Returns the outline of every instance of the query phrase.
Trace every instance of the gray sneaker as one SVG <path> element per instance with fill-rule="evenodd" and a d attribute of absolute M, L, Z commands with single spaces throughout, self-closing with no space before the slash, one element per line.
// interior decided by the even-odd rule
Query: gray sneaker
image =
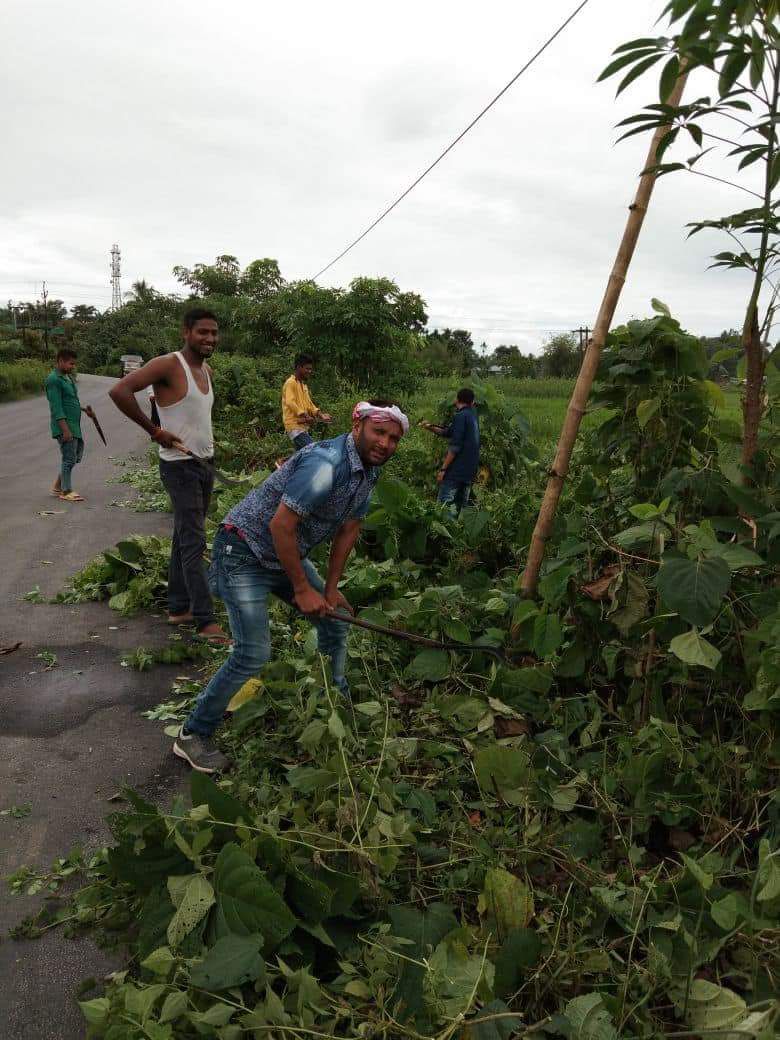
<path fill-rule="evenodd" d="M 210 774 L 226 770 L 230 764 L 229 759 L 219 751 L 212 739 L 195 734 L 185 734 L 183 725 L 179 731 L 173 746 L 174 754 L 188 762 L 193 769 L 200 772 Z"/>

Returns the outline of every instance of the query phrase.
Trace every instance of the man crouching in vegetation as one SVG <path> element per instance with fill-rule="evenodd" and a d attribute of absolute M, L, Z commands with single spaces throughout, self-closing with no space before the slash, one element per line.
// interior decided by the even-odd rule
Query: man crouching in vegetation
<path fill-rule="evenodd" d="M 210 587 L 225 603 L 235 644 L 231 655 L 205 687 L 175 741 L 172 751 L 200 772 L 211 773 L 224 769 L 229 762 L 210 739 L 232 697 L 271 657 L 268 595 L 275 595 L 311 618 L 317 630 L 319 651 L 330 657 L 333 679 L 345 698 L 350 696 L 345 674 L 347 625 L 331 617 L 336 609 L 351 611 L 350 605 L 337 588 L 348 558 L 356 542 L 381 467 L 392 457 L 410 424 L 400 408 L 385 401 L 361 401 L 354 408 L 352 432 L 304 447 L 228 513 L 213 541 Z M 314 546 L 331 539 L 331 548 L 326 580 L 322 580 L 307 556 Z"/>

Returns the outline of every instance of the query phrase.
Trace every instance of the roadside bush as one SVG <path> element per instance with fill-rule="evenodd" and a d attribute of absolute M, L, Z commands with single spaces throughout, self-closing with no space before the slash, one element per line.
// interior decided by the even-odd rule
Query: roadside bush
<path fill-rule="evenodd" d="M 28 358 L 6 363 L 3 359 L 0 365 L 0 401 L 10 401 L 37 393 L 42 391 L 44 381 L 50 368 L 44 362 L 33 359 Z"/>

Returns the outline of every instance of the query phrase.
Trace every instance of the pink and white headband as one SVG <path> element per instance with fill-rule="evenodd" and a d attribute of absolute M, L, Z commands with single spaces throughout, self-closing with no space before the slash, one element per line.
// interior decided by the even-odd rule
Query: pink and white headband
<path fill-rule="evenodd" d="M 387 406 L 372 405 L 369 401 L 361 401 L 356 404 L 352 414 L 353 423 L 368 418 L 378 423 L 395 422 L 401 427 L 403 435 L 409 432 L 409 418 L 395 405 Z"/>

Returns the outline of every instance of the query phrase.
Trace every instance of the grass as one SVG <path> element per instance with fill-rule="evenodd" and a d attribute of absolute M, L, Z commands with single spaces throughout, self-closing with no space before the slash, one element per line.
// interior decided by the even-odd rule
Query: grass
<path fill-rule="evenodd" d="M 0 402 L 15 400 L 42 392 L 44 381 L 49 371 L 49 366 L 36 359 L 22 359 L 18 361 L 0 365 Z"/>

